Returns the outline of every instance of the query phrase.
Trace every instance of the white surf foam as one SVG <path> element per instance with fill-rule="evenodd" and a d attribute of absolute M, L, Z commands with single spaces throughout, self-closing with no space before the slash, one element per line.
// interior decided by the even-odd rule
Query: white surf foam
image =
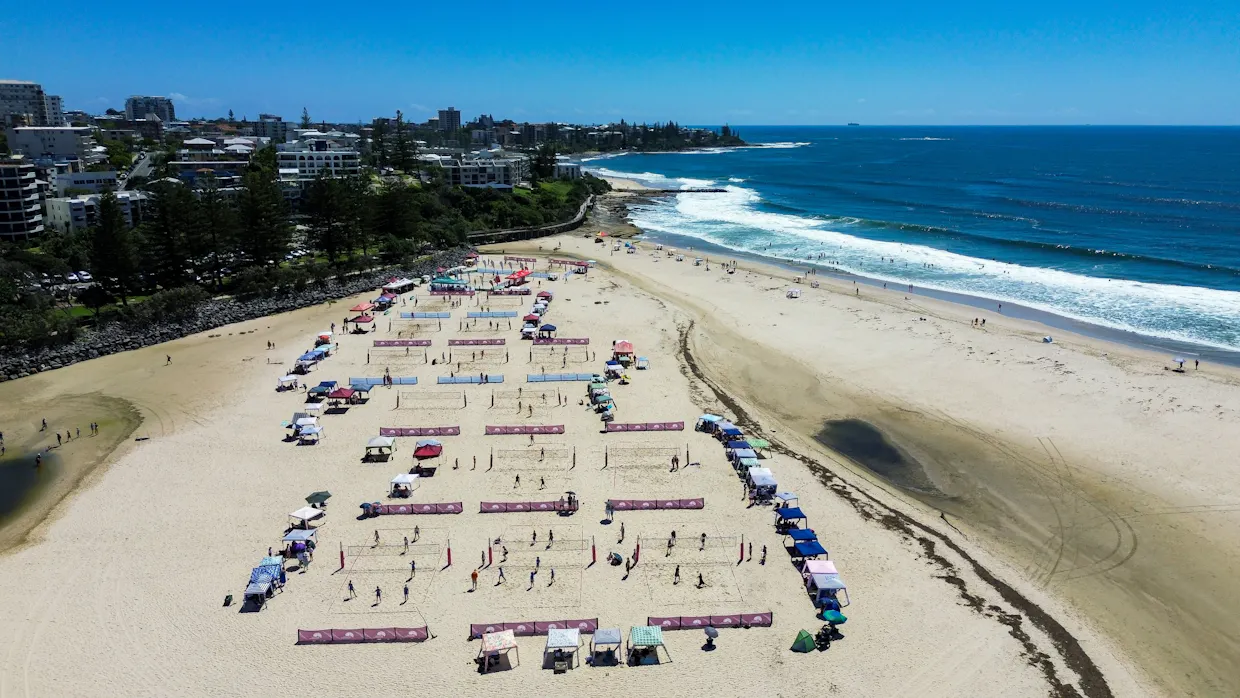
<path fill-rule="evenodd" d="M 848 225 L 843 220 L 823 221 L 800 216 L 760 210 L 761 197 L 754 190 L 729 184 L 726 194 L 685 195 L 633 209 L 633 222 L 643 230 L 696 237 L 730 249 L 801 262 L 823 253 L 822 263 L 887 282 L 969 294 L 1027 306 L 1106 327 L 1227 349 L 1240 349 L 1240 292 L 1085 276 L 1064 271 L 983 260 L 922 245 L 872 240 L 830 228 Z"/>

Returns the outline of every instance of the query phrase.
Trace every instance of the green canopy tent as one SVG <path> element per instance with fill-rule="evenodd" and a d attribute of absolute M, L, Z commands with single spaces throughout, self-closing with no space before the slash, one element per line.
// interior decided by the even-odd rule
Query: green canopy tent
<path fill-rule="evenodd" d="M 812 635 L 807 631 L 802 628 L 790 649 L 795 652 L 807 653 L 816 649 L 816 644 Z"/>

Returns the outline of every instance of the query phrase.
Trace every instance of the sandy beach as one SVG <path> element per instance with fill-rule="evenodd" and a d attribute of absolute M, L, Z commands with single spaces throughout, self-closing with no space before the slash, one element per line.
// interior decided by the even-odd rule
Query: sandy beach
<path fill-rule="evenodd" d="M 255 695 L 269 692 L 273 674 L 326 695 L 565 690 L 581 694 L 599 685 L 677 696 L 803 693 L 806 684 L 847 695 L 1219 695 L 1238 690 L 1234 594 L 1240 485 L 1220 457 L 1236 448 L 1240 381 L 1232 371 L 1208 366 L 1181 376 L 1136 350 L 1068 336 L 1043 346 L 1039 328 L 987 313 L 986 329 L 974 328 L 970 309 L 827 281 L 790 301 L 783 271 L 756 267 L 731 274 L 643 249 L 629 256 L 576 234 L 505 248 L 545 259 L 546 250 L 601 262 L 590 274 L 534 283 L 556 293 L 549 316 L 561 337 L 589 337 L 589 352 L 534 350 L 511 328 L 461 325 L 466 310 L 527 310 L 530 300 L 482 296 L 453 308 L 419 290 L 378 321 L 376 334 L 344 335 L 338 351 L 305 379 L 346 381 L 350 376 L 418 376 L 418 386 L 376 387 L 367 403 L 322 418 L 326 436 L 316 447 L 287 444 L 282 424 L 305 402 L 304 393 L 275 392 L 276 378 L 360 297 L 246 323 L 0 385 L 6 435 L 31 448 L 48 443 L 40 418 L 57 431 L 102 422 L 100 441 L 125 434 L 115 451 L 83 440 L 56 450 L 67 472 L 64 494 L 27 510 L 28 534 L 6 525 L 12 548 L 0 555 L 0 695 Z M 598 618 L 601 628 L 643 625 L 648 616 L 769 612 L 771 628 L 722 629 L 716 651 L 705 653 L 697 630 L 665 633 L 671 664 L 635 667 L 578 667 L 561 676 L 540 668 L 543 637 L 519 637 L 520 666 L 480 676 L 474 664 L 480 643 L 466 639 L 472 623 Z M 775 445 L 765 464 L 797 495 L 850 589 L 843 635 L 826 652 L 791 653 L 797 631 L 821 626 L 766 506 L 749 507 L 719 444 L 691 427 L 702 412 L 722 414 Z M 463 514 L 359 517 L 358 503 L 386 500 L 389 479 L 412 468 L 413 438 L 401 437 L 391 463 L 361 463 L 365 443 L 384 426 L 461 426 L 413 495 L 416 502 L 462 502 Z M 227 593 L 240 598 L 251 569 L 279 539 L 307 493 L 331 490 L 315 563 L 289 574 L 288 585 L 258 614 L 222 606 Z M 527 373 L 597 370 L 615 338 L 629 338 L 651 366 L 614 389 L 619 422 L 685 421 L 685 432 L 602 435 L 598 418 L 583 405 L 584 383 L 525 383 Z M 297 645 L 297 629 L 423 627 L 435 636 L 419 644 Z M 447 358 L 449 338 L 506 338 L 484 357 L 454 347 L 451 366 L 425 363 L 420 352 L 373 348 L 373 339 L 430 338 L 426 359 Z M 583 502 L 577 514 L 479 513 L 479 502 L 556 499 L 568 490 Z M 616 498 L 705 498 L 703 510 L 618 513 L 607 522 L 603 502 Z M 486 425 L 565 425 L 564 435 L 483 436 Z M 435 385 L 448 372 L 504 374 L 503 385 Z M 608 552 L 630 557 L 640 536 L 643 556 L 631 575 L 604 562 Z M 453 313 L 441 327 L 398 317 L 416 307 Z M 669 471 L 668 453 L 698 465 Z M 742 540 L 769 557 L 740 557 Z"/>

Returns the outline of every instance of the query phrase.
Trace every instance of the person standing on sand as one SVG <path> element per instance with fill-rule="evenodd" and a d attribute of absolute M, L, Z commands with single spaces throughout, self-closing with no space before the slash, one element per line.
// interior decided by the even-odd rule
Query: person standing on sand
<path fill-rule="evenodd" d="M 166 355 L 166 364 L 164 365 L 170 365 L 171 363 L 171 357 L 170 355 Z"/>
<path fill-rule="evenodd" d="M 680 566 L 681 565 L 677 564 L 674 571 L 673 584 L 678 585 L 680 581 Z"/>
<path fill-rule="evenodd" d="M 412 580 L 416 575 L 416 559 L 411 559 L 410 564 L 410 568 L 411 570 L 409 579 Z"/>
<path fill-rule="evenodd" d="M 471 591 L 475 591 L 477 588 L 478 570 L 476 569 L 471 572 Z"/>
<path fill-rule="evenodd" d="M 701 588 L 705 586 L 705 584 L 702 573 L 700 572 L 699 571 L 698 578 L 697 588 Z"/>
<path fill-rule="evenodd" d="M 520 477 L 518 473 L 515 477 L 514 482 L 514 489 L 515 489 L 519 488 L 520 484 Z"/>
<path fill-rule="evenodd" d="M 764 544 L 762 548 L 761 555 L 760 564 L 765 565 L 766 558 L 767 554 L 767 546 Z"/>
<path fill-rule="evenodd" d="M 377 547 L 380 543 L 380 537 L 379 533 L 376 529 L 374 532 L 374 546 Z"/>
<path fill-rule="evenodd" d="M 408 602 L 409 594 L 409 588 L 407 582 L 403 588 L 403 600 L 402 605 Z"/>
<path fill-rule="evenodd" d="M 40 431 L 46 431 L 47 427 L 47 420 L 44 418 L 42 421 L 42 426 Z"/>
<path fill-rule="evenodd" d="M 56 433 L 57 443 L 59 447 L 62 443 L 62 438 L 59 432 Z"/>
<path fill-rule="evenodd" d="M 381 588 L 378 586 L 376 586 L 375 591 L 375 605 L 381 604 Z"/>
<path fill-rule="evenodd" d="M 347 584 L 348 595 L 348 599 L 356 598 L 355 588 L 353 583 L 350 579 Z"/>
<path fill-rule="evenodd" d="M 406 535 L 403 540 L 403 550 L 402 554 L 407 554 L 409 546 L 409 539 Z"/>
<path fill-rule="evenodd" d="M 76 433 L 76 438 L 80 438 L 80 427 L 76 427 L 75 429 Z M 4 440 L 3 439 L 1 434 L 0 437 L 0 441 Z"/>

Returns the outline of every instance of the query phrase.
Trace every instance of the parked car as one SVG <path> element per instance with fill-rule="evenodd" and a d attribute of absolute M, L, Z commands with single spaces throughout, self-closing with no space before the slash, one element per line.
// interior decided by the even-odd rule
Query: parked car
<path fill-rule="evenodd" d="M 89 282 L 93 280 L 93 276 L 89 272 L 85 271 L 78 271 L 77 275 L 80 280 L 84 282 Z"/>
<path fill-rule="evenodd" d="M 80 279 L 76 273 L 70 272 L 65 275 L 65 280 L 70 283 L 78 283 Z"/>

